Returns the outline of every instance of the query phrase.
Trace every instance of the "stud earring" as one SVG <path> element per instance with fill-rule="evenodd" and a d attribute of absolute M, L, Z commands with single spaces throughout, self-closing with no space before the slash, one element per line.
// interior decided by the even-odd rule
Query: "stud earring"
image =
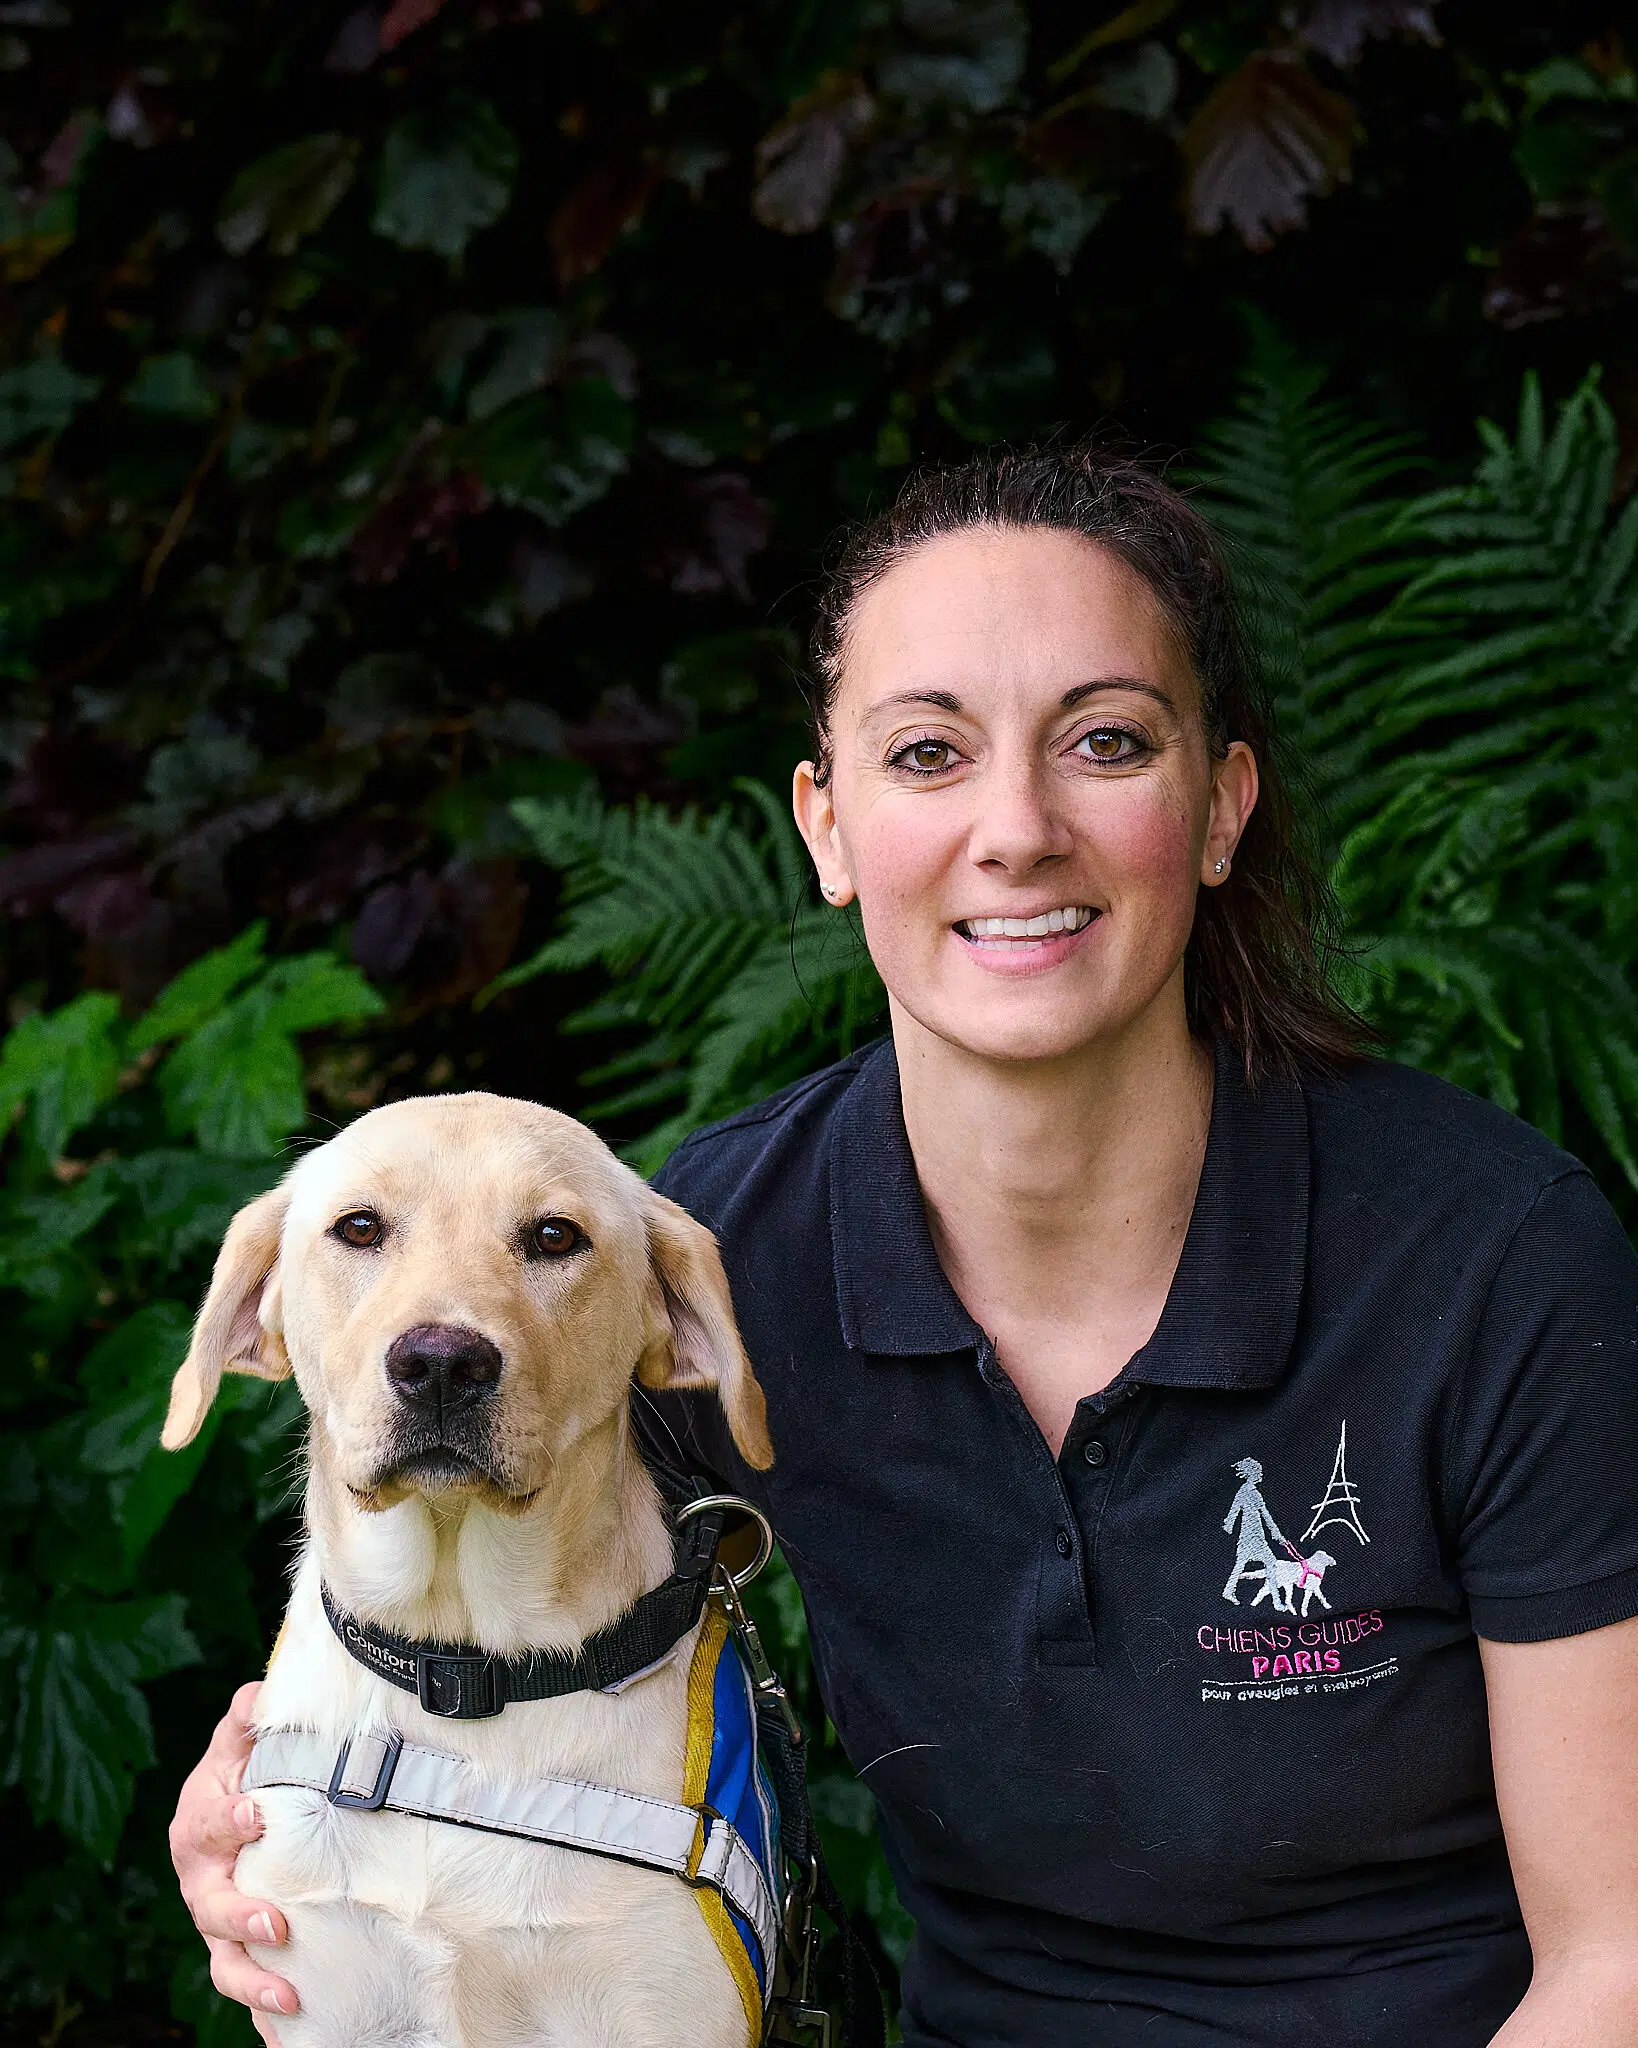
<path fill-rule="evenodd" d="M 821 883 L 822 892 L 827 899 L 834 899 L 836 892 L 835 886 L 828 883 Z"/>
<path fill-rule="evenodd" d="M 1226 857 L 1217 859 L 1214 864 L 1214 873 L 1221 876 L 1226 870 L 1228 863 Z"/>

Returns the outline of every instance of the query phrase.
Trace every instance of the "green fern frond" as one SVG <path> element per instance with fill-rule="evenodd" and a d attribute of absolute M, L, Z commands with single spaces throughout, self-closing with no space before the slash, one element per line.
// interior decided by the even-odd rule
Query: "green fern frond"
<path fill-rule="evenodd" d="M 703 817 L 692 809 L 674 815 L 642 801 L 630 811 L 606 807 L 591 793 L 552 802 L 520 801 L 512 812 L 544 860 L 562 872 L 562 928 L 531 958 L 498 979 L 488 994 L 544 974 L 601 966 L 614 978 L 609 993 L 564 1021 L 565 1032 L 642 1031 L 642 1041 L 590 1070 L 582 1080 L 600 1093 L 587 1107 L 594 1121 L 621 1122 L 675 1103 L 674 1112 L 627 1149 L 650 1172 L 684 1135 L 850 1048 L 855 1034 L 881 1007 L 881 990 L 850 917 L 806 905 L 807 862 L 787 807 L 764 784 L 735 784 L 761 834 L 731 807 Z"/>

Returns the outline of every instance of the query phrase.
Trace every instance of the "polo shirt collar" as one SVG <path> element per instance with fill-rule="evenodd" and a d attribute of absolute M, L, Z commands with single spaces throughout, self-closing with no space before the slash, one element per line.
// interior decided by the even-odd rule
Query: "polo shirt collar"
<path fill-rule="evenodd" d="M 1214 1103 L 1200 1185 L 1176 1275 L 1156 1331 L 1124 1370 L 1127 1381 L 1178 1387 L 1253 1389 L 1274 1385 L 1287 1362 L 1297 1325 L 1306 1262 L 1309 1176 L 1308 1108 L 1300 1085 L 1270 1081 L 1252 1095 L 1234 1053 L 1220 1046 L 1215 1057 Z M 890 1039 L 866 1052 L 836 1116 L 830 1165 L 830 1201 L 837 1295 L 844 1338 L 851 1349 L 883 1356 L 942 1356 L 973 1349 L 982 1334 L 957 1297 L 934 1250 L 903 1121 L 897 1064 Z"/>

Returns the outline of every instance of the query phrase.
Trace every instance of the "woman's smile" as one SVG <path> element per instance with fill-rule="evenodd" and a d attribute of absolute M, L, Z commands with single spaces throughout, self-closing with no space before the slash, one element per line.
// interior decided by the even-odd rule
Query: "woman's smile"
<path fill-rule="evenodd" d="M 977 964 L 990 973 L 1035 974 L 1050 970 L 1077 953 L 1104 913 L 1098 908 L 1082 904 L 1068 905 L 1037 913 L 980 915 L 957 919 L 950 928 Z"/>

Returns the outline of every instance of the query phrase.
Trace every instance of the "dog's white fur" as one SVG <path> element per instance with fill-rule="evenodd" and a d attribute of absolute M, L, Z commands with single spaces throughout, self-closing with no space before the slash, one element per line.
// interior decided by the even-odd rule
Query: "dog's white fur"
<path fill-rule="evenodd" d="M 746 1459 L 771 1463 L 762 1398 L 739 1343 L 715 1241 L 570 1119 L 530 1104 L 471 1094 L 406 1102 L 375 1110 L 302 1159 L 280 1186 L 234 1218 L 175 1387 L 164 1440 L 175 1448 L 197 1432 L 224 1369 L 296 1378 L 310 1415 L 307 1529 L 287 1618 L 257 1705 L 262 1726 L 316 1728 L 329 1746 L 358 1729 L 391 1727 L 508 1781 L 550 1774 L 680 1798 L 691 1634 L 659 1668 L 620 1691 L 514 1705 L 487 1721 L 436 1720 L 345 1654 L 319 1608 L 320 1577 L 353 1612 L 404 1636 L 470 1641 L 498 1653 L 578 1644 L 669 1573 L 672 1552 L 656 1491 L 628 1439 L 629 1384 L 714 1385 Z M 337 1812 L 317 1793 L 274 1787 L 258 1793 L 266 1832 L 238 1858 L 237 1883 L 286 1910 L 289 1948 L 251 1952 L 297 1985 L 303 2012 L 278 2023 L 285 2048 L 746 2048 L 744 2008 L 691 1890 L 666 1874 L 398 1815 Z M 492 1471 L 450 1485 L 395 1475 L 390 1462 L 400 1406 L 383 1366 L 392 1339 L 421 1324 L 462 1325 L 492 1339 L 505 1363 L 491 1403 Z M 566 1259 L 525 1256 L 526 1231 L 545 1215 L 571 1219 L 588 1244 Z M 335 1237 L 337 1218 L 363 1208 L 382 1217 L 382 1243 L 362 1250 Z"/>

